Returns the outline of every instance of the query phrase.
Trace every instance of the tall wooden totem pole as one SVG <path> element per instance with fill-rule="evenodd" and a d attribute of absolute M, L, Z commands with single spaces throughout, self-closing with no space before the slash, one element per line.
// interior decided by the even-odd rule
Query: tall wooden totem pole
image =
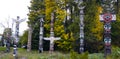
<path fill-rule="evenodd" d="M 14 42 L 13 55 L 15 58 L 16 59 L 17 55 L 17 46 L 19 39 L 19 24 L 24 21 L 25 21 L 25 19 L 21 19 L 21 21 L 19 16 L 18 15 L 16 21 L 14 18 L 13 20 L 15 21 L 16 25 L 15 38 Z"/>
<path fill-rule="evenodd" d="M 39 39 L 39 53 L 42 53 L 43 51 L 43 36 L 44 26 L 43 22 L 44 23 L 43 17 L 42 17 L 38 20 L 40 20 L 40 26 Z"/>
<path fill-rule="evenodd" d="M 85 6 L 80 5 L 83 3 L 83 0 L 78 0 L 79 4 L 78 2 L 79 13 L 80 17 L 79 16 L 80 22 L 80 44 L 79 53 L 83 53 L 84 51 L 84 10 Z"/>
<path fill-rule="evenodd" d="M 54 50 L 54 40 L 60 40 L 60 37 L 54 37 L 54 12 L 52 12 L 51 15 L 51 25 L 50 23 L 51 27 L 50 32 L 50 37 L 48 38 L 45 37 L 44 40 L 50 40 L 50 46 L 49 51 L 51 54 Z"/>
<path fill-rule="evenodd" d="M 101 1 L 102 3 L 103 10 L 101 15 L 100 16 L 100 21 L 103 22 L 104 22 L 104 46 L 105 44 L 104 55 L 105 57 L 110 54 L 111 54 L 111 22 L 115 21 L 116 19 L 115 10 L 114 12 L 115 7 L 114 9 L 114 3 L 117 1 L 115 0 L 103 0 Z"/>

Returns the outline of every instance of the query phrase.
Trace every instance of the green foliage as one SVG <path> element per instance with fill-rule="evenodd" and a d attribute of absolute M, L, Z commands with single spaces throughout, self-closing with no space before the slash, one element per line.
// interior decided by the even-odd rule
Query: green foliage
<path fill-rule="evenodd" d="M 28 30 L 27 30 L 23 32 L 25 33 L 20 37 L 20 39 L 19 43 L 22 45 L 27 45 L 28 37 Z"/>
<path fill-rule="evenodd" d="M 58 48 L 59 46 L 60 50 L 62 49 L 63 51 L 67 51 L 66 52 L 71 50 L 72 48 L 73 50 L 73 43 L 70 42 L 74 42 L 74 38 L 71 36 L 74 34 L 71 33 L 69 34 L 63 34 L 61 37 L 62 40 L 55 42 L 58 43 Z"/>
<path fill-rule="evenodd" d="M 112 46 L 112 53 L 109 57 L 108 55 L 108 58 L 115 59 L 119 59 L 120 57 L 120 48 L 118 47 Z"/>
<path fill-rule="evenodd" d="M 63 22 L 65 18 L 66 14 L 65 15 L 65 10 L 60 7 L 64 7 L 62 6 L 64 5 L 60 6 L 61 2 L 63 4 L 65 4 L 65 1 L 64 0 L 60 1 L 59 0 L 56 4 L 55 0 L 49 1 L 51 0 L 46 0 L 46 3 L 45 1 L 46 4 L 45 3 L 46 8 L 45 14 L 46 12 L 45 16 L 46 14 L 45 25 L 44 24 L 46 32 L 45 35 L 48 36 L 49 36 L 50 25 L 51 17 L 51 13 L 55 11 L 56 11 L 55 14 L 55 18 L 54 29 L 55 37 L 61 37 L 61 40 L 57 41 L 56 42 L 57 45 L 59 49 L 64 51 L 68 51 L 73 48 L 73 43 L 70 43 L 74 41 L 73 35 L 71 31 L 71 33 L 67 33 L 66 35 L 64 28 Z"/>
<path fill-rule="evenodd" d="M 120 47 L 119 41 L 120 43 L 120 38 L 118 37 L 120 37 L 119 33 L 120 35 L 119 29 L 120 31 L 120 15 L 119 17 L 120 13 L 116 15 L 117 17 L 116 21 L 112 23 L 112 29 L 111 30 L 112 34 L 111 32 L 112 40 L 112 44 L 116 45 Z"/>
<path fill-rule="evenodd" d="M 51 54 L 47 51 L 42 52 L 44 53 L 38 53 L 38 51 L 35 51 L 27 52 L 26 49 L 19 48 L 18 51 L 18 56 L 17 54 L 18 58 L 19 59 L 70 59 L 70 55 L 69 54 L 65 54 L 60 52 L 54 52 Z M 1 53 L 0 51 L 1 56 L 0 54 L 0 59 L 14 59 L 13 54 L 12 56 L 12 52 L 8 53 L 3 54 L 5 53 L 1 54 Z"/>
<path fill-rule="evenodd" d="M 11 40 L 9 37 L 11 37 L 12 33 L 12 32 L 11 28 L 5 28 L 2 36 L 3 37 L 1 38 L 6 40 L 9 38 L 9 40 Z M 11 41 L 11 42 L 12 42 L 13 41 Z"/>
<path fill-rule="evenodd" d="M 56 6 L 57 6 L 55 2 L 55 0 L 45 0 L 45 7 L 46 9 L 45 10 L 46 20 L 50 21 L 51 19 L 51 13 L 55 11 L 57 9 Z"/>
<path fill-rule="evenodd" d="M 87 59 L 105 59 L 104 56 L 104 54 L 102 53 L 92 53 L 94 54 L 89 54 L 89 58 Z"/>
<path fill-rule="evenodd" d="M 87 46 L 86 49 L 90 51 L 88 52 L 98 52 L 99 49 L 97 48 L 99 48 L 101 43 L 102 43 L 103 39 L 103 25 L 101 21 L 100 23 L 99 16 L 101 10 L 102 10 L 100 6 L 96 3 L 96 0 L 92 0 L 91 2 L 87 2 L 86 4 L 85 13 L 85 22 L 84 20 L 85 26 L 85 30 L 84 28 L 85 36 L 85 41 Z"/>
<path fill-rule="evenodd" d="M 96 40 L 101 40 L 102 38 L 103 33 L 102 35 L 103 27 L 103 26 L 99 19 L 99 13 L 100 15 L 99 11 L 99 7 L 93 0 L 92 4 L 87 4 L 85 11 L 85 15 L 86 13 L 85 18 L 85 38 L 90 41 L 96 41 L 94 40 L 98 41 Z"/>
<path fill-rule="evenodd" d="M 45 12 L 45 8 L 44 1 L 42 0 L 31 0 L 31 6 L 29 8 L 30 11 L 28 15 L 29 16 L 28 19 L 29 17 L 28 25 L 32 25 L 31 26 L 33 30 L 32 37 L 32 42 L 31 40 L 32 44 L 32 49 L 38 49 L 38 45 L 39 41 L 38 42 L 39 38 L 39 20 L 41 16 L 44 16 Z"/>
<path fill-rule="evenodd" d="M 61 40 L 55 42 L 57 45 L 59 50 L 66 51 L 70 51 L 72 49 L 77 47 L 78 49 L 79 43 L 75 43 L 79 38 L 79 32 L 80 28 L 79 27 L 79 11 L 77 3 L 76 3 L 72 0 L 40 0 L 32 0 L 31 2 L 31 6 L 29 7 L 30 13 L 28 14 L 29 18 L 28 24 L 31 24 L 33 29 L 32 38 L 32 46 L 35 46 L 32 48 L 38 48 L 39 32 L 39 19 L 41 15 L 44 16 L 44 37 L 49 37 L 50 35 L 50 29 L 51 13 L 54 12 L 55 14 L 54 31 L 55 37 L 61 37 Z M 84 21 L 85 25 L 84 29 L 85 35 L 85 39 L 86 45 L 84 46 L 87 46 L 86 49 L 93 52 L 97 52 L 101 51 L 104 45 L 103 44 L 103 24 L 99 19 L 99 15 L 103 9 L 100 7 L 101 1 L 99 0 L 87 0 L 82 4 L 86 6 L 84 10 L 85 14 L 85 19 Z M 112 23 L 112 30 L 111 28 L 112 34 L 112 44 L 120 46 L 119 41 L 120 43 L 119 37 L 120 31 L 119 33 L 120 27 L 119 28 L 120 22 L 120 15 L 118 12 L 116 22 Z M 66 11 L 66 7 L 68 7 L 70 8 L 70 12 L 71 14 L 67 14 Z M 66 18 L 67 15 L 71 16 L 70 17 L 70 18 L 68 21 Z M 43 42 L 46 44 L 48 44 L 49 43 Z M 47 45 L 48 48 L 49 45 Z"/>
<path fill-rule="evenodd" d="M 0 52 L 3 51 L 5 51 L 6 47 L 0 47 Z"/>
<path fill-rule="evenodd" d="M 28 59 L 50 59 L 48 58 L 55 59 L 105 59 L 104 55 L 104 53 L 96 53 L 90 54 L 87 52 L 82 53 L 84 54 L 78 54 L 78 53 L 73 51 L 73 49 L 70 53 L 66 53 L 62 52 L 64 53 L 58 52 L 56 51 L 51 54 L 50 55 L 48 51 L 44 51 L 43 53 L 37 53 L 39 52 L 35 50 L 30 52 L 27 52 L 26 49 L 18 48 L 18 58 L 21 59 L 25 58 Z M 118 47 L 113 47 L 112 50 L 112 54 L 108 56 L 107 57 L 106 59 L 120 59 L 119 54 L 120 56 L 119 50 L 120 52 L 120 48 Z M 1 52 L 2 51 L 6 48 L 4 47 L 0 47 L 0 53 L 1 55 L 0 54 L 0 59 L 9 59 L 9 58 L 13 59 L 14 57 L 12 55 L 12 51 L 9 53 L 5 53 Z"/>
<path fill-rule="evenodd" d="M 80 54 L 77 53 L 73 51 L 71 51 L 70 54 L 70 59 L 88 59 L 88 52 L 87 52 Z"/>

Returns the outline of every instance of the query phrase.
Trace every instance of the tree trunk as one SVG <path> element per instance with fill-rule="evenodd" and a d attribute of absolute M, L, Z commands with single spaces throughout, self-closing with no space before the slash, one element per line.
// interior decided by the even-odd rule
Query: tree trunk
<path fill-rule="evenodd" d="M 28 52 L 31 51 L 31 46 L 32 34 L 32 28 L 33 27 L 29 26 L 28 38 L 27 50 Z"/>

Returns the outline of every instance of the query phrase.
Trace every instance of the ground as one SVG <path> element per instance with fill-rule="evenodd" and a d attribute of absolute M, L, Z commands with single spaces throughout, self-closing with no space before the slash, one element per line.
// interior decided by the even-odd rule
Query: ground
<path fill-rule="evenodd" d="M 35 51 L 27 52 L 26 49 L 19 48 L 18 51 L 18 59 L 81 59 L 85 59 L 87 58 L 83 58 L 87 56 L 83 55 L 82 54 L 82 58 L 81 57 L 79 58 L 79 56 L 81 56 L 80 54 L 72 53 L 71 55 L 71 52 L 69 53 L 60 52 L 56 51 L 52 54 L 51 54 L 47 51 L 42 52 L 44 53 L 38 53 L 38 51 Z M 11 52 L 10 53 L 6 53 L 4 52 L 5 48 L 6 47 L 0 47 L 0 59 L 14 59 L 12 52 L 13 54 L 12 50 L 13 50 L 11 47 Z M 87 55 L 88 59 L 105 59 L 104 56 L 104 54 L 102 53 L 92 53 L 94 54 L 89 54 Z M 115 59 L 113 58 L 106 58 L 109 59 Z M 117 59 L 119 59 L 118 57 Z"/>

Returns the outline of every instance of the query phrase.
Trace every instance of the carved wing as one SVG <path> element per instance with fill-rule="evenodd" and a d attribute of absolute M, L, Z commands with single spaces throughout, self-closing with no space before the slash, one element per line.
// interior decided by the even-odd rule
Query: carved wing
<path fill-rule="evenodd" d="M 44 40 L 50 40 L 50 38 L 46 37 L 45 36 Z"/>
<path fill-rule="evenodd" d="M 56 37 L 55 40 L 60 40 L 61 38 L 60 37 Z"/>
<path fill-rule="evenodd" d="M 25 21 L 27 19 L 25 18 L 20 20 L 19 19 L 19 23 Z"/>

